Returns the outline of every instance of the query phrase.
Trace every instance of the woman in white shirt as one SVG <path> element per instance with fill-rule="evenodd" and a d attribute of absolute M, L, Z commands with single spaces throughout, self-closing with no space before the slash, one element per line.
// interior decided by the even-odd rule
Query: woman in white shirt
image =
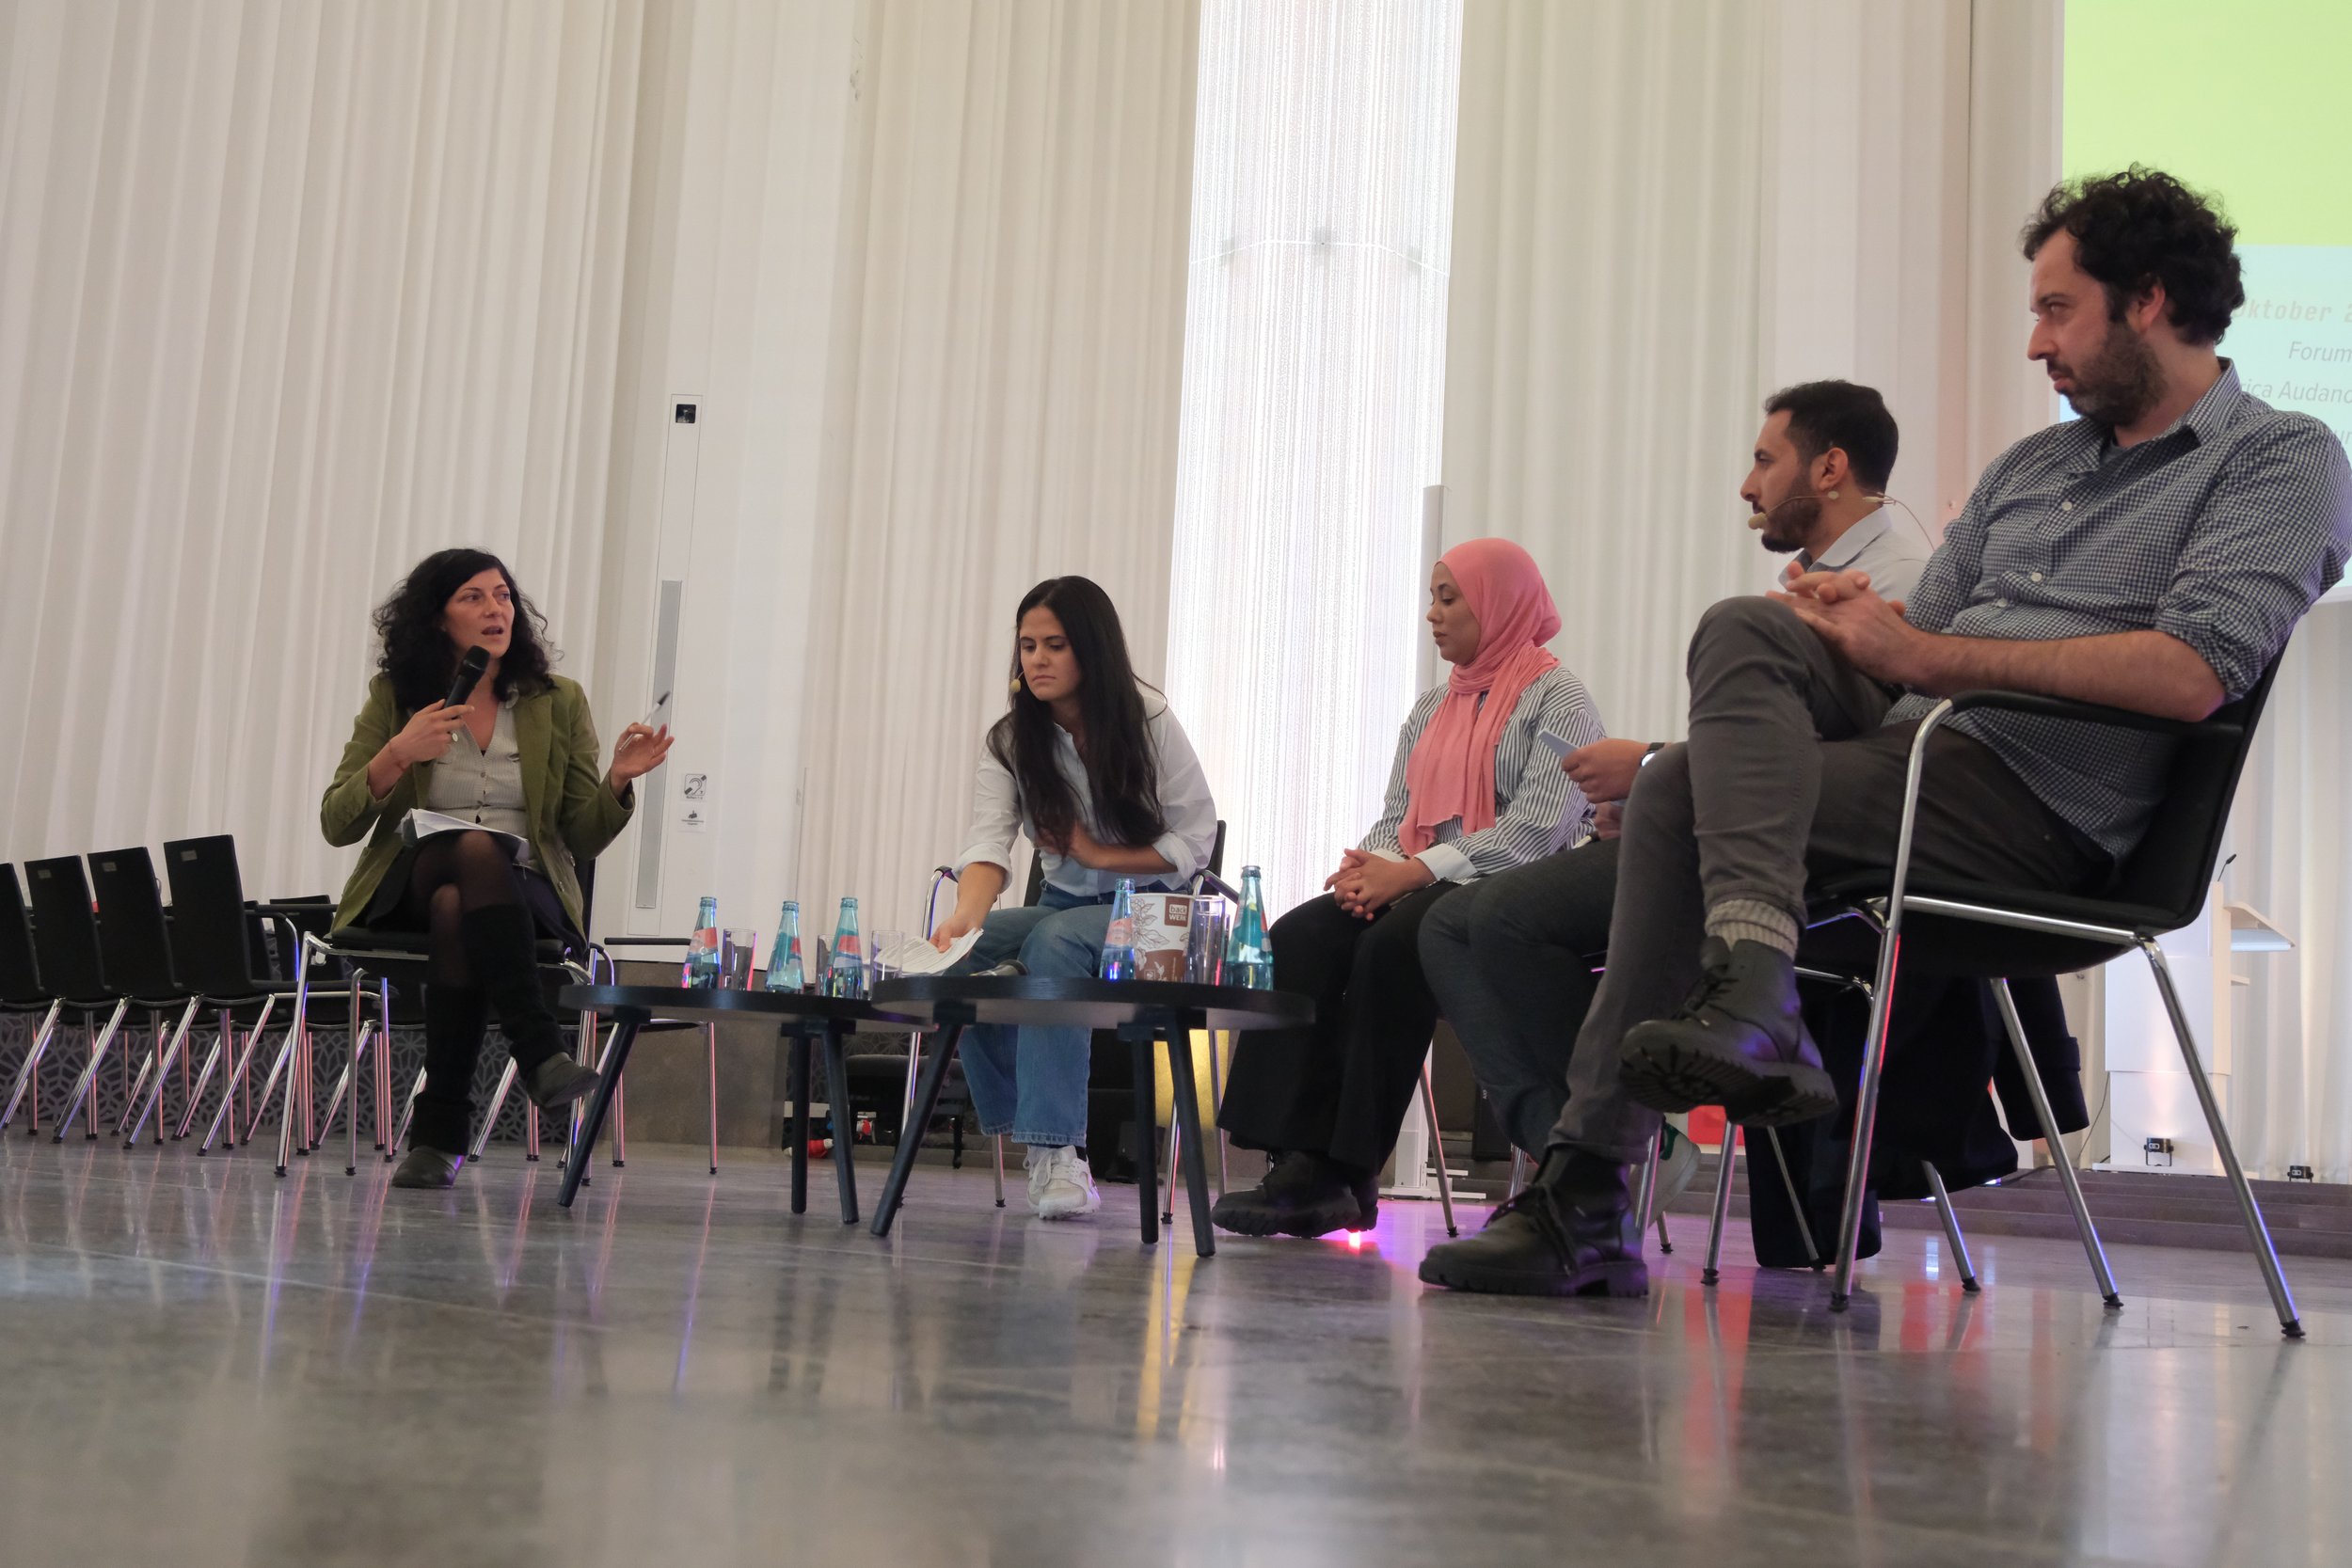
<path fill-rule="evenodd" d="M 1602 738 L 1600 718 L 1582 686 L 1545 647 L 1561 624 L 1537 565 L 1522 547 L 1502 539 L 1479 539 L 1451 548 L 1433 568 L 1427 619 L 1439 656 L 1454 667 L 1447 682 L 1421 694 L 1403 726 L 1382 816 L 1325 884 L 1331 894 L 1294 908 L 1272 929 L 1276 988 L 1314 996 L 1318 1011 L 1312 1026 L 1240 1036 L 1219 1120 L 1238 1144 L 1280 1155 L 1262 1185 L 1220 1198 L 1212 1214 L 1218 1227 L 1244 1234 L 1309 1236 L 1370 1227 L 1376 1214 L 1376 1178 L 1397 1137 L 1438 1012 L 1420 962 L 1417 936 L 1427 913 L 1460 884 L 1541 859 L 1585 834 L 1591 808 L 1537 735 L 1549 731 L 1574 750 Z"/>
<path fill-rule="evenodd" d="M 958 859 L 959 892 L 955 911 L 933 933 L 940 948 L 977 928 L 980 939 L 954 973 L 973 973 L 1017 958 L 1032 975 L 1084 977 L 1095 974 L 1118 882 L 1131 878 L 1138 889 L 1184 890 L 1212 850 L 1216 813 L 1196 755 L 1163 696 L 1136 682 L 1116 608 L 1098 584 L 1075 576 L 1049 579 L 1029 591 L 1018 607 L 1009 710 L 989 732 L 978 767 L 970 842 Z M 1042 1219 L 1071 1218 L 1094 1212 L 1100 1201 L 1085 1154 L 1090 1035 L 1086 1029 L 978 1025 L 965 1032 L 961 1055 L 982 1132 L 1027 1144 L 1028 1206 Z M 1009 881 L 1015 830 L 1028 835 L 1044 868 L 1038 904 L 991 911 Z"/>

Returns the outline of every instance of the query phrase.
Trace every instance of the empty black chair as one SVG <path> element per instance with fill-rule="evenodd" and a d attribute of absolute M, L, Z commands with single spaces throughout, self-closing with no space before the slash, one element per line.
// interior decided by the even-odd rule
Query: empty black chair
<path fill-rule="evenodd" d="M 88 1092 L 132 1004 L 129 995 L 110 984 L 103 963 L 88 882 L 78 857 L 68 856 L 25 863 L 33 917 L 33 941 L 41 980 L 72 1010 L 81 1013 L 83 1033 L 89 1043 L 88 1058 L 72 1092 L 72 1105 L 77 1107 Z M 39 1053 L 29 1053 L 17 1089 L 38 1083 Z M 60 1142 L 73 1114 L 71 1109 L 55 1134 Z M 103 1028 L 95 1022 L 100 1012 L 110 1012 Z M 0 1127 L 14 1114 L 13 1101 L 7 1116 L 0 1116 Z"/>
<path fill-rule="evenodd" d="M 140 1096 L 147 1094 L 146 1108 L 159 1108 L 172 1068 L 179 1063 L 204 998 L 176 972 L 169 927 L 151 857 L 143 847 L 93 853 L 87 858 L 91 883 L 96 897 L 101 960 L 110 984 L 150 1015 L 151 1047 L 129 1093 L 117 1131 L 128 1131 L 127 1148 L 135 1142 L 146 1120 Z M 60 1135 L 82 1103 L 78 1092 L 59 1128 Z M 180 1016 L 167 1037 L 164 1016 L 176 1007 Z M 159 1117 L 156 1140 L 164 1139 Z"/>
<path fill-rule="evenodd" d="M 2005 692 L 1965 692 L 1940 703 L 1922 722 L 1915 741 L 1895 866 L 1847 877 L 1810 891 L 1815 901 L 1801 961 L 1870 984 L 1872 1006 L 1858 1090 L 1832 1306 L 1841 1310 L 1849 1299 L 1898 959 L 1906 970 L 1982 979 L 1990 983 L 2104 1296 L 2111 1307 L 2121 1302 L 2072 1164 L 2066 1159 L 2007 983 L 2012 977 L 2054 975 L 2090 967 L 2139 949 L 2152 967 L 2199 1101 L 2285 1335 L 2302 1336 L 2296 1311 L 2256 1199 L 2234 1149 L 2156 939 L 2196 922 L 2204 909 L 2235 788 L 2277 670 L 2275 661 L 2245 697 L 2194 724 L 2055 698 Z M 2166 792 L 2137 849 L 2121 868 L 2111 891 L 2095 895 L 2052 894 L 1953 881 L 1914 882 L 1908 863 L 1927 737 L 1952 714 L 1972 710 L 2008 711 L 2091 722 L 2122 730 L 2173 737 L 2177 746 Z"/>
<path fill-rule="evenodd" d="M 15 867 L 0 863 L 0 1015 L 40 1017 L 0 1119 L 2 1129 L 14 1115 L 40 1059 L 44 1053 L 65 1006 L 63 999 L 48 992 L 40 978 L 30 922 Z M 38 1125 L 37 1096 L 35 1121 Z"/>
<path fill-rule="evenodd" d="M 221 834 L 168 842 L 163 849 L 172 897 L 171 943 L 176 974 L 216 1013 L 216 1038 L 191 1087 L 173 1137 L 186 1137 L 215 1072 L 226 1067 L 221 1101 L 199 1154 L 207 1152 L 227 1121 L 234 1143 L 234 1101 L 267 1027 L 280 1006 L 304 1000 L 299 975 L 291 968 L 300 953 L 301 914 L 314 912 L 314 928 L 323 935 L 332 915 L 325 901 L 268 914 L 279 922 L 285 971 L 254 961 L 264 911 L 246 902 L 233 836 Z M 375 1019 L 363 1019 L 370 997 L 354 978 L 347 996 L 328 992 L 310 1009 L 289 1007 L 285 1029 L 294 1034 L 307 1022 L 350 1029 L 353 1048 L 318 1134 L 330 1130 L 337 1107 L 372 1044 L 388 1037 L 391 1005 L 387 983 L 373 992 Z M 247 1141 L 274 1085 L 266 1083 L 261 1099 L 248 1102 Z M 377 1147 L 381 1147 L 384 1115 L 379 1095 Z M 240 1025 L 246 1035 L 242 1048 L 235 1043 Z M 356 1174 L 356 1150 L 348 1167 Z"/>

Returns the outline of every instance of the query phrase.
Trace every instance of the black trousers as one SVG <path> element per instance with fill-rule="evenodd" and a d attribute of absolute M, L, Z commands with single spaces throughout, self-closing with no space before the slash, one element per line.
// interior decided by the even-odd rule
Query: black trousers
<path fill-rule="evenodd" d="M 1393 1147 L 1430 1043 L 1438 1006 L 1422 974 L 1417 939 L 1431 910 L 1461 891 L 1457 884 L 1438 883 L 1401 898 L 1368 922 L 1347 912 L 1327 895 L 1285 913 L 1272 929 L 1276 988 L 1311 995 L 1317 1006 L 1316 1023 L 1302 1029 L 1245 1033 L 1238 1037 L 1218 1123 L 1244 1148 L 1312 1152 L 1368 1171 L 1383 1165 Z"/>

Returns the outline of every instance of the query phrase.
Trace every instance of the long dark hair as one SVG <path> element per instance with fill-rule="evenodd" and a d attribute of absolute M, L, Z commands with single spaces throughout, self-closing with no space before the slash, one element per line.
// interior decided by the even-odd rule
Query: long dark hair
<path fill-rule="evenodd" d="M 1147 727 L 1144 705 L 1116 608 L 1101 587 L 1083 576 L 1048 578 L 1025 594 L 1016 612 L 1009 710 L 988 734 L 990 752 L 1013 777 L 1023 807 L 1040 839 L 1064 840 L 1078 817 L 1078 803 L 1055 764 L 1057 729 L 1049 705 L 1031 694 L 1021 675 L 1018 626 L 1030 610 L 1044 607 L 1059 620 L 1080 670 L 1078 699 L 1083 729 L 1081 753 L 1096 815 L 1114 843 L 1128 847 L 1149 846 L 1167 831 L 1158 793 L 1157 766 Z"/>
<path fill-rule="evenodd" d="M 464 584 L 485 570 L 497 569 L 504 578 L 513 597 L 514 612 L 509 649 L 501 660 L 493 689 L 500 699 L 547 689 L 550 682 L 545 619 L 517 586 L 512 573 L 497 556 L 478 549 L 454 548 L 435 552 L 417 564 L 374 612 L 374 624 L 381 641 L 378 669 L 390 682 L 400 708 L 411 713 L 445 697 L 461 653 L 441 627 L 447 603 Z"/>

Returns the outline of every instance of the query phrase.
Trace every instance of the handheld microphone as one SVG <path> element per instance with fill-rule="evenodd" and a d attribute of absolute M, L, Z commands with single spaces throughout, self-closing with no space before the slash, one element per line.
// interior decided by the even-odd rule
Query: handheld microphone
<path fill-rule="evenodd" d="M 1025 964 L 1018 958 L 1011 958 L 984 970 L 977 972 L 972 977 L 1019 977 L 1027 974 Z"/>
<path fill-rule="evenodd" d="M 477 645 L 469 649 L 460 661 L 444 702 L 447 707 L 453 708 L 465 704 L 486 670 L 489 656 L 483 647 Z"/>

